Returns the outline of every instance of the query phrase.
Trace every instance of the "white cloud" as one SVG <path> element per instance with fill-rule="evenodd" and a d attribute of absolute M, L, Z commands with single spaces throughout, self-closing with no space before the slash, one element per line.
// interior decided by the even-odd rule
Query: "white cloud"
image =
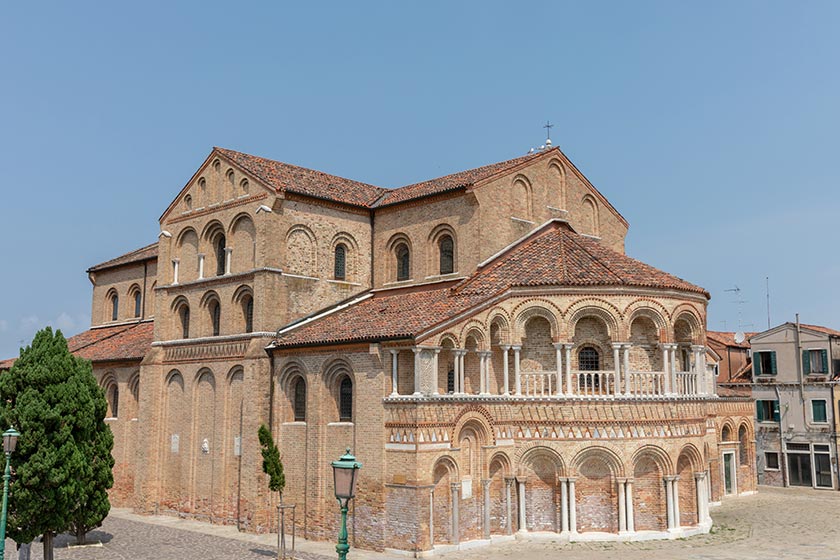
<path fill-rule="evenodd" d="M 1 320 L 0 318 L 0 333 L 2 333 L 7 332 L 8 328 L 8 322 L 5 320 Z"/>

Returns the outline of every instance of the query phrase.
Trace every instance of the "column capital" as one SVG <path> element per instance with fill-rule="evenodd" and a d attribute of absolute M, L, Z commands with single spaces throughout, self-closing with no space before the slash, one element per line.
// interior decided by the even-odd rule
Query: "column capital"
<path fill-rule="evenodd" d="M 666 475 L 662 477 L 667 482 L 671 482 L 677 479 L 678 478 L 674 475 Z"/>
<path fill-rule="evenodd" d="M 520 351 L 522 347 L 521 345 L 511 345 L 510 348 L 516 352 Z"/>
<path fill-rule="evenodd" d="M 632 477 L 626 477 L 625 480 L 627 483 L 631 484 L 635 482 L 634 478 Z"/>
<path fill-rule="evenodd" d="M 511 487 L 515 481 L 515 477 L 511 476 L 504 476 L 504 481 L 507 487 Z"/>
<path fill-rule="evenodd" d="M 705 350 L 705 346 L 701 345 L 692 344 L 691 346 L 691 350 L 695 352 L 704 352 Z"/>
<path fill-rule="evenodd" d="M 703 472 L 695 472 L 694 475 L 695 479 L 700 480 L 705 480 L 707 474 L 704 470 Z"/>
<path fill-rule="evenodd" d="M 180 262 L 180 258 L 176 258 L 178 257 L 172 259 L 173 264 L 174 263 L 178 263 Z"/>
<path fill-rule="evenodd" d="M 559 477 L 557 478 L 558 482 L 563 483 L 567 483 L 569 479 L 567 478 L 569 477 Z"/>
<path fill-rule="evenodd" d="M 500 345 L 499 347 L 505 352 L 507 352 L 511 349 L 511 345 Z"/>
<path fill-rule="evenodd" d="M 611 344 L 612 348 L 617 350 L 623 348 L 621 347 L 627 343 L 619 342 L 614 342 Z"/>
<path fill-rule="evenodd" d="M 630 342 L 623 342 L 625 343 L 621 343 L 623 349 L 625 350 L 629 350 L 634 345 Z"/>
<path fill-rule="evenodd" d="M 554 342 L 556 343 L 552 343 L 552 345 L 556 350 L 560 350 L 565 347 L 565 345 L 568 343 L 558 342 Z"/>
<path fill-rule="evenodd" d="M 469 350 L 459 348 L 455 348 L 454 347 L 453 352 L 456 356 L 463 356 L 467 354 Z"/>
<path fill-rule="evenodd" d="M 488 488 L 492 481 L 492 479 L 482 479 L 481 483 L 485 489 Z"/>
<path fill-rule="evenodd" d="M 492 355 L 492 351 L 488 350 L 484 350 L 480 351 L 477 351 L 477 354 L 482 357 L 491 357 Z"/>
<path fill-rule="evenodd" d="M 567 342 L 568 343 L 563 343 L 563 345 L 566 350 L 570 350 L 573 348 L 574 348 L 575 345 L 576 344 Z"/>
<path fill-rule="evenodd" d="M 398 349 L 389 349 L 388 351 L 393 355 L 395 356 L 399 354 L 400 350 Z"/>
<path fill-rule="evenodd" d="M 570 483 L 575 483 L 578 477 L 567 477 L 567 481 Z"/>
<path fill-rule="evenodd" d="M 456 491 L 460 490 L 461 487 L 461 483 L 459 482 L 454 482 L 449 484 L 452 491 Z"/>
<path fill-rule="evenodd" d="M 628 479 L 623 477 L 619 477 L 615 480 L 620 484 L 624 484 L 626 483 Z"/>

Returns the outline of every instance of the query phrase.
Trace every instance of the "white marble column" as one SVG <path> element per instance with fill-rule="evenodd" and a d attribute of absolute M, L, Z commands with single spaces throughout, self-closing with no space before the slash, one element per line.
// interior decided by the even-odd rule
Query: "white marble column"
<path fill-rule="evenodd" d="M 675 476 L 672 481 L 673 489 L 672 493 L 673 499 L 675 526 L 678 529 L 681 525 L 680 513 L 679 492 L 679 485 L 678 483 L 680 478 L 679 476 Z"/>
<path fill-rule="evenodd" d="M 561 532 L 568 535 L 569 529 L 569 515 L 568 482 L 568 478 L 559 478 L 561 490 Z"/>
<path fill-rule="evenodd" d="M 176 258 L 172 259 L 173 269 L 173 279 L 172 284 L 178 284 L 179 282 L 179 269 L 180 259 Z"/>
<path fill-rule="evenodd" d="M 227 275 L 231 274 L 231 268 L 232 254 L 233 248 L 229 247 L 225 247 L 225 274 Z"/>
<path fill-rule="evenodd" d="M 633 496 L 633 485 L 634 481 L 631 477 L 626 480 L 626 513 L 627 519 L 626 524 L 628 533 L 634 533 L 635 531 L 634 511 Z"/>
<path fill-rule="evenodd" d="M 525 480 L 517 480 L 518 484 L 518 496 L 519 510 L 518 514 L 519 530 L 521 532 L 527 532 L 526 516 Z"/>
<path fill-rule="evenodd" d="M 459 349 L 453 350 L 455 367 L 455 383 L 456 387 L 455 392 L 457 394 L 463 394 L 465 390 L 464 383 L 464 369 L 463 356 L 467 350 Z"/>
<path fill-rule="evenodd" d="M 675 395 L 680 393 L 676 375 L 677 367 L 677 357 L 676 355 L 677 345 L 672 343 L 668 345 L 669 352 L 670 358 L 669 363 L 670 369 L 669 374 L 671 378 L 671 383 L 672 391 Z"/>
<path fill-rule="evenodd" d="M 613 343 L 612 346 L 613 350 L 613 354 L 615 375 L 614 394 L 618 395 L 622 393 L 622 389 L 621 388 L 622 384 L 621 382 L 622 380 L 620 364 L 620 355 L 621 343 Z"/>
<path fill-rule="evenodd" d="M 564 343 L 565 357 L 564 363 L 565 367 L 566 385 L 566 395 L 573 395 L 574 393 L 572 381 L 571 366 L 571 351 L 574 345 L 570 343 Z"/>
<path fill-rule="evenodd" d="M 486 361 L 484 352 L 480 351 L 476 351 L 479 359 L 479 394 L 483 395 L 487 394 L 486 379 Z"/>
<path fill-rule="evenodd" d="M 205 255 L 206 254 L 198 254 L 198 276 L 199 280 L 204 278 Z"/>
<path fill-rule="evenodd" d="M 459 349 L 452 349 L 453 360 L 454 394 L 458 394 L 462 392 L 462 388 L 460 370 Z"/>
<path fill-rule="evenodd" d="M 460 525 L 459 516 L 460 490 L 461 484 L 459 483 L 451 483 L 452 511 L 452 538 L 453 544 L 460 544 L 459 526 Z"/>
<path fill-rule="evenodd" d="M 669 355 L 668 344 L 659 344 L 662 351 L 662 355 L 664 390 L 664 395 L 672 395 L 672 388 L 670 376 L 669 361 Z"/>
<path fill-rule="evenodd" d="M 506 517 L 506 532 L 509 536 L 513 533 L 512 526 L 513 522 L 512 515 L 512 486 L 515 479 L 511 477 L 505 477 Z"/>
<path fill-rule="evenodd" d="M 665 487 L 666 503 L 666 507 L 667 529 L 670 530 L 674 528 L 674 518 L 673 497 L 672 477 L 670 476 L 663 477 L 663 482 Z"/>
<path fill-rule="evenodd" d="M 509 345 L 502 345 L 501 348 L 503 352 L 503 391 L 503 395 L 508 396 L 509 394 L 509 366 L 508 359 L 510 347 Z"/>
<path fill-rule="evenodd" d="M 696 490 L 697 498 L 698 523 L 702 524 L 706 523 L 709 515 L 708 512 L 708 497 L 706 489 L 706 472 L 697 472 L 695 475 Z"/>
<path fill-rule="evenodd" d="M 510 347 L 514 350 L 514 364 L 515 386 L 515 393 L 517 396 L 521 395 L 521 377 L 520 360 L 520 356 L 521 346 L 515 345 Z"/>
<path fill-rule="evenodd" d="M 490 492 L 490 488 L 491 480 L 489 479 L 482 480 L 483 492 L 483 503 L 484 507 L 483 516 L 483 521 L 484 539 L 491 539 L 491 529 L 490 524 L 491 516 L 490 507 L 491 509 Z"/>
<path fill-rule="evenodd" d="M 439 395 L 439 355 L 441 351 L 441 347 L 435 347 L 432 362 L 433 380 L 432 378 L 433 395 Z M 444 392 L 446 392 L 446 388 L 444 388 Z"/>
<path fill-rule="evenodd" d="M 430 544 L 433 549 L 434 545 L 434 486 L 430 490 L 429 515 L 429 528 Z"/>
<path fill-rule="evenodd" d="M 562 343 L 554 343 L 553 345 L 555 349 L 556 371 L 556 384 L 555 393 L 558 397 L 564 395 L 563 382 L 562 351 L 563 345 Z"/>
<path fill-rule="evenodd" d="M 619 478 L 617 479 L 618 493 L 618 510 L 619 532 L 620 534 L 626 532 L 626 492 L 625 494 L 626 479 Z"/>
<path fill-rule="evenodd" d="M 492 351 L 483 351 L 479 353 L 483 367 L 482 366 L 483 375 L 483 381 L 484 389 L 481 394 L 489 395 L 491 391 L 490 367 L 491 365 Z"/>
<path fill-rule="evenodd" d="M 418 347 L 413 347 L 412 350 L 414 353 L 414 389 L 413 396 L 421 396 L 421 364 L 422 349 Z"/>
<path fill-rule="evenodd" d="M 691 348 L 693 355 L 693 365 L 696 383 L 695 392 L 697 394 L 706 394 L 706 373 L 702 363 L 703 361 L 702 356 L 704 352 L 704 347 L 700 345 L 692 345 Z"/>
<path fill-rule="evenodd" d="M 398 362 L 399 350 L 390 350 L 392 358 L 391 374 L 391 378 L 392 390 L 390 396 L 399 396 L 398 387 Z"/>
<path fill-rule="evenodd" d="M 577 534 L 576 502 L 575 484 L 576 478 L 572 477 L 568 477 L 569 493 L 569 530 L 572 535 Z"/>
<path fill-rule="evenodd" d="M 628 343 L 622 344 L 623 358 L 623 375 L 625 386 L 625 395 L 631 395 L 630 363 L 629 358 L 630 350 L 632 345 Z"/>

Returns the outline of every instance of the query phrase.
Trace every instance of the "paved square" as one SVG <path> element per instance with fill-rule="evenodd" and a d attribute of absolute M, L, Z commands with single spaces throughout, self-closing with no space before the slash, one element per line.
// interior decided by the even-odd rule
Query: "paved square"
<path fill-rule="evenodd" d="M 712 534 L 673 541 L 650 541 L 630 543 L 578 543 L 568 544 L 520 541 L 442 555 L 443 560 L 484 560 L 488 558 L 540 560 L 567 558 L 578 560 L 682 560 L 807 559 L 840 560 L 840 492 L 797 489 L 779 489 L 762 487 L 757 495 L 729 499 L 712 511 L 715 527 Z M 237 533 L 234 528 L 216 526 L 170 518 L 143 518 L 122 512 L 115 512 L 98 531 L 91 534 L 91 540 L 102 540 L 104 546 L 72 549 L 65 546 L 73 539 L 65 535 L 57 538 L 56 558 L 60 560 L 206 560 L 224 559 L 263 560 L 276 557 L 276 535 L 253 535 Z M 302 543 L 298 557 L 304 560 L 320 560 L 335 557 L 330 543 Z M 349 558 L 360 560 L 383 560 L 389 556 L 361 551 L 351 550 Z M 8 540 L 6 558 L 16 558 L 13 541 Z M 40 545 L 34 545 L 32 560 L 42 559 Z"/>

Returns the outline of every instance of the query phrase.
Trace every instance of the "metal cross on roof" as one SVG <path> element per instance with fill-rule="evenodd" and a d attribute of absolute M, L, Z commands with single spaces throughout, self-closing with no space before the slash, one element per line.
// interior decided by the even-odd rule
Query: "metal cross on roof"
<path fill-rule="evenodd" d="M 550 129 L 554 127 L 554 125 L 550 124 L 550 121 L 547 121 L 545 125 L 542 127 L 545 128 L 547 131 L 547 140 L 550 140 Z"/>

